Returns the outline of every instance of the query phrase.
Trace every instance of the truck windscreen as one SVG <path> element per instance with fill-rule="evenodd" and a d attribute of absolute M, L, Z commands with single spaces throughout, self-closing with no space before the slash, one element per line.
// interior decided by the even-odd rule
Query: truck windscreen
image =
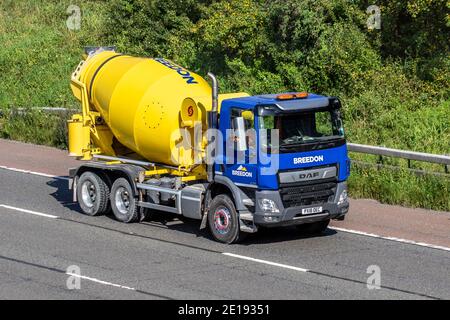
<path fill-rule="evenodd" d="M 338 110 L 323 109 L 306 112 L 267 114 L 259 117 L 259 129 L 270 131 L 274 129 L 278 130 L 279 144 L 279 149 L 281 153 L 315 150 L 334 147 L 345 143 L 344 136 L 344 132 L 340 115 Z M 270 149 L 275 149 L 271 140 L 271 134 L 267 131 L 267 141 L 261 141 L 263 147 L 267 146 Z"/>

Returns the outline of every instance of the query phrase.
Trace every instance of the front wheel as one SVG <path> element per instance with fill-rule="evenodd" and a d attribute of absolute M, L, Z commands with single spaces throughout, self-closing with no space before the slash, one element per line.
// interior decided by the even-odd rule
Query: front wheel
<path fill-rule="evenodd" d="M 210 208 L 208 212 L 208 222 L 211 233 L 216 240 L 223 243 L 231 244 L 242 240 L 242 234 L 240 230 L 238 215 L 233 202 L 229 196 L 225 195 L 218 195 L 211 201 Z"/>
<path fill-rule="evenodd" d="M 127 179 L 123 178 L 119 178 L 112 185 L 110 198 L 112 211 L 117 220 L 125 223 L 129 223 L 136 222 L 139 218 L 139 213 L 137 205 L 137 200 L 134 196 L 134 194 L 131 186 Z"/>

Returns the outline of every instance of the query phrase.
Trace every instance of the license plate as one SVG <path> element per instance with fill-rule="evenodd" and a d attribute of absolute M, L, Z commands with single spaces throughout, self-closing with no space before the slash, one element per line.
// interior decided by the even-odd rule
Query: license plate
<path fill-rule="evenodd" d="M 308 208 L 302 209 L 302 215 L 314 214 L 321 213 L 323 211 L 323 207 L 310 207 L 312 208 Z"/>

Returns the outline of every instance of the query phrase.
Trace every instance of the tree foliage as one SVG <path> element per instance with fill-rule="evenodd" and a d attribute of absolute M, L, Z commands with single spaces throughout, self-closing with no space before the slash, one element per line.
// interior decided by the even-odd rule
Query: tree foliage
<path fill-rule="evenodd" d="M 200 72 L 214 71 L 225 78 L 225 88 L 251 91 L 305 89 L 352 94 L 361 87 L 360 81 L 368 72 L 380 69 L 381 65 L 393 60 L 407 64 L 404 71 L 423 80 L 444 82 L 448 71 L 448 40 L 449 32 L 446 0 L 380 0 L 382 30 L 369 32 L 366 25 L 368 1 L 332 0 L 277 0 L 273 1 L 255 0 L 208 1 L 182 0 L 167 1 L 159 0 L 112 0 L 111 4 L 109 26 L 110 41 L 118 45 L 121 51 L 152 56 L 165 56 Z"/>

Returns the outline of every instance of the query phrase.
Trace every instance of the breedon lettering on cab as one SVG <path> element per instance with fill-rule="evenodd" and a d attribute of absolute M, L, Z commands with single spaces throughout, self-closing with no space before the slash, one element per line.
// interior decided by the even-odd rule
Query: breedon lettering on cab
<path fill-rule="evenodd" d="M 202 77 L 166 59 L 137 58 L 116 53 L 112 48 L 90 48 L 72 75 L 71 86 L 74 95 L 81 101 L 81 112 L 73 116 L 69 123 L 69 154 L 86 162 L 70 171 L 73 193 L 83 212 L 88 215 L 101 215 L 111 210 L 117 220 L 126 223 L 138 222 L 150 218 L 150 211 L 157 210 L 199 220 L 200 228 L 208 227 L 216 241 L 233 243 L 243 239 L 246 234 L 257 232 L 260 226 L 270 227 L 295 225 L 304 232 L 317 233 L 324 231 L 331 219 L 343 219 L 348 211 L 347 184 L 350 166 L 340 112 L 341 104 L 337 98 L 305 93 L 287 93 L 250 96 L 245 93 L 219 94 L 218 81 L 212 73 L 208 74 L 212 85 Z"/>

